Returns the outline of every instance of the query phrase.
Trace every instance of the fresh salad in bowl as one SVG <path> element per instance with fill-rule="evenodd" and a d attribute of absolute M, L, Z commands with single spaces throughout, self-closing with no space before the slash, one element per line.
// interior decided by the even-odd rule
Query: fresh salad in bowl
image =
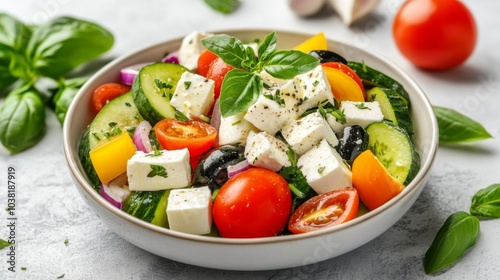
<path fill-rule="evenodd" d="M 184 38 L 178 50 L 166 55 L 163 60 L 133 65 L 121 70 L 120 81 L 101 85 L 94 91 L 92 102 L 96 115 L 86 129 L 78 147 L 79 159 L 89 181 L 108 202 L 135 217 L 170 230 L 199 235 L 209 235 L 230 238 L 251 238 L 304 233 L 333 227 L 379 207 L 397 195 L 412 181 L 420 167 L 420 159 L 413 142 L 413 126 L 410 114 L 410 100 L 403 86 L 392 78 L 362 62 L 348 61 L 340 54 L 329 51 L 325 37 L 321 32 L 290 50 L 276 50 L 277 36 L 272 32 L 259 41 L 243 42 L 229 35 L 194 32 Z"/>

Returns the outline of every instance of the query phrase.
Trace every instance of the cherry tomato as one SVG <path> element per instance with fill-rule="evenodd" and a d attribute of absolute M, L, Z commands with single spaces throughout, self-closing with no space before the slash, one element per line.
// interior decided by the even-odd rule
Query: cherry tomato
<path fill-rule="evenodd" d="M 207 77 L 207 74 L 211 64 L 218 56 L 208 50 L 204 50 L 201 54 L 198 59 L 197 70 L 198 74 L 202 76 Z"/>
<path fill-rule="evenodd" d="M 118 83 L 106 83 L 97 88 L 94 92 L 92 98 L 92 105 L 95 111 L 98 112 L 111 100 L 117 97 L 130 91 L 130 86 L 125 85 Z"/>
<path fill-rule="evenodd" d="M 210 65 L 208 72 L 206 77 L 210 79 L 214 80 L 215 84 L 214 86 L 214 90 L 215 100 L 219 97 L 221 89 L 222 84 L 225 76 L 229 71 L 233 69 L 233 67 L 225 63 L 221 58 L 217 57 Z"/>
<path fill-rule="evenodd" d="M 292 197 L 286 180 L 278 174 L 267 169 L 261 168 L 251 168 L 229 179 L 220 189 L 214 201 L 213 208 L 213 218 L 216 226 L 221 236 L 232 238 L 249 238 L 274 236 L 280 233 L 286 225 L 291 211 L 292 203 Z"/>
<path fill-rule="evenodd" d="M 469 10 L 461 1 L 453 0 L 412 0 L 404 3 L 396 15 L 393 25 L 393 35 L 397 46 L 405 57 L 417 66 L 424 69 L 435 70 L 443 70 L 452 68 L 461 64 L 470 56 L 474 49 L 476 43 L 477 35 L 476 25 L 473 17 Z"/>
<path fill-rule="evenodd" d="M 186 148 L 188 149 L 192 158 L 201 154 L 209 149 L 214 143 L 217 133 L 216 129 L 212 126 L 206 123 L 199 121 L 191 120 L 184 122 L 171 118 L 173 119 L 166 119 L 162 120 L 155 125 L 154 130 L 159 142 L 163 148 L 170 150 L 174 150 Z"/>
<path fill-rule="evenodd" d="M 355 188 L 345 188 L 343 189 L 335 190 L 315 196 L 302 204 L 295 210 L 290 219 L 288 225 L 288 229 L 292 232 L 298 234 L 317 230 L 334 226 L 343 223 L 352 219 L 356 216 L 358 210 L 359 202 L 358 194 Z"/>

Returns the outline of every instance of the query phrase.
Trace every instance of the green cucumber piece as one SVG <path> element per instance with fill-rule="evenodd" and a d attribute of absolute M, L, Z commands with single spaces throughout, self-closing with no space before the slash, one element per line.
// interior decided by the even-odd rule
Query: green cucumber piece
<path fill-rule="evenodd" d="M 362 62 L 349 61 L 347 65 L 360 77 L 367 88 L 378 87 L 388 88 L 393 90 L 402 96 L 408 107 L 410 108 L 410 100 L 409 95 L 402 85 L 398 82 L 392 78 L 381 72 L 366 65 Z"/>
<path fill-rule="evenodd" d="M 105 105 L 86 129 L 82 138 L 79 144 L 78 151 L 79 158 L 83 168 L 91 184 L 98 192 L 98 187 L 101 183 L 90 160 L 89 153 L 93 148 L 108 141 L 108 138 L 114 134 L 118 133 L 118 128 L 123 129 L 130 129 L 135 127 L 143 120 L 133 100 L 131 93 L 127 93 L 115 98 Z"/>
<path fill-rule="evenodd" d="M 395 125 L 388 121 L 384 121 L 371 124 L 365 129 L 369 136 L 368 147 L 385 167 L 392 176 L 399 182 L 404 185 L 408 185 L 418 172 L 420 167 L 420 159 L 411 139 L 403 128 Z"/>
<path fill-rule="evenodd" d="M 153 126 L 162 119 L 175 117 L 175 110 L 170 104 L 170 99 L 174 92 L 181 75 L 188 70 L 188 69 L 178 64 L 168 63 L 155 63 L 143 67 L 139 72 L 134 81 L 131 91 L 135 102 L 141 115 L 153 125 Z"/>
<path fill-rule="evenodd" d="M 395 124 L 405 129 L 409 136 L 413 136 L 413 125 L 410 114 L 410 110 L 407 105 L 405 101 L 398 93 L 393 90 L 386 88 L 375 87 L 367 91 L 366 95 L 368 101 L 375 101 L 379 103 L 380 107 L 385 119 L 390 121 Z"/>
<path fill-rule="evenodd" d="M 130 195 L 122 206 L 122 210 L 131 215 L 145 221 L 159 226 L 168 228 L 168 220 L 166 210 L 168 203 L 168 197 L 171 190 L 163 190 L 159 191 L 132 191 Z"/>

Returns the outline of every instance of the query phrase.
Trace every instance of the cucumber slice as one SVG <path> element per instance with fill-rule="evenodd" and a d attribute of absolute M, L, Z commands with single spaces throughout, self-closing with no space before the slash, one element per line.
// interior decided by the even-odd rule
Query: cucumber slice
<path fill-rule="evenodd" d="M 387 121 L 383 121 L 370 124 L 366 129 L 369 137 L 368 147 L 386 168 L 391 175 L 399 182 L 406 186 L 416 175 L 420 167 L 420 158 L 410 138 L 404 129 Z"/>
<path fill-rule="evenodd" d="M 173 118 L 175 115 L 175 110 L 170 104 L 170 99 L 174 92 L 181 75 L 188 69 L 178 64 L 166 63 L 155 63 L 143 67 L 139 72 L 134 81 L 131 91 L 135 102 L 141 115 L 153 125 L 165 118 Z"/>
<path fill-rule="evenodd" d="M 410 102 L 409 95 L 402 85 L 394 79 L 379 71 L 367 66 L 363 63 L 351 61 L 349 61 L 347 65 L 361 78 L 363 82 L 368 88 L 375 87 L 382 87 L 391 89 L 398 93 L 404 100 L 410 109 Z"/>
<path fill-rule="evenodd" d="M 91 184 L 98 190 L 98 187 L 101 183 L 90 160 L 89 153 L 91 149 L 98 145 L 105 143 L 108 139 L 110 137 L 118 132 L 118 127 L 120 130 L 136 127 L 142 119 L 134 102 L 131 93 L 127 93 L 118 97 L 117 97 L 104 106 L 91 123 L 86 129 L 78 147 L 79 158 L 83 168 Z"/>
<path fill-rule="evenodd" d="M 375 87 L 367 91 L 367 101 L 376 101 L 379 103 L 380 107 L 385 119 L 390 121 L 406 130 L 406 131 L 410 137 L 413 135 L 413 126 L 412 121 L 410 115 L 410 111 L 405 101 L 398 93 L 393 90 L 386 88 Z"/>
<path fill-rule="evenodd" d="M 166 212 L 170 190 L 163 190 L 159 191 L 133 191 L 123 205 L 122 210 L 140 219 L 153 224 L 168 228 L 168 220 Z"/>

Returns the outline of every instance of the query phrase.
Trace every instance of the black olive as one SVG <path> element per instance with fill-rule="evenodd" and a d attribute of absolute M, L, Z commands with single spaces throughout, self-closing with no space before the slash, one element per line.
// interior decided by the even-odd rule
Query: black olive
<path fill-rule="evenodd" d="M 347 161 L 351 165 L 356 157 L 360 154 L 367 149 L 369 136 L 361 126 L 356 125 L 345 127 L 339 138 L 338 151 L 341 157 Z"/>
<path fill-rule="evenodd" d="M 347 63 L 348 63 L 346 59 L 340 55 L 334 52 L 326 50 L 313 50 L 309 52 L 309 54 L 319 59 L 320 63 L 331 62 L 337 62 L 342 63 L 347 65 Z"/>
<path fill-rule="evenodd" d="M 244 146 L 238 146 L 226 145 L 213 150 L 199 162 L 196 168 L 194 178 L 194 185 L 198 186 L 201 185 L 208 185 L 213 190 L 214 190 L 222 186 L 228 179 L 227 167 L 235 164 L 244 160 Z"/>

